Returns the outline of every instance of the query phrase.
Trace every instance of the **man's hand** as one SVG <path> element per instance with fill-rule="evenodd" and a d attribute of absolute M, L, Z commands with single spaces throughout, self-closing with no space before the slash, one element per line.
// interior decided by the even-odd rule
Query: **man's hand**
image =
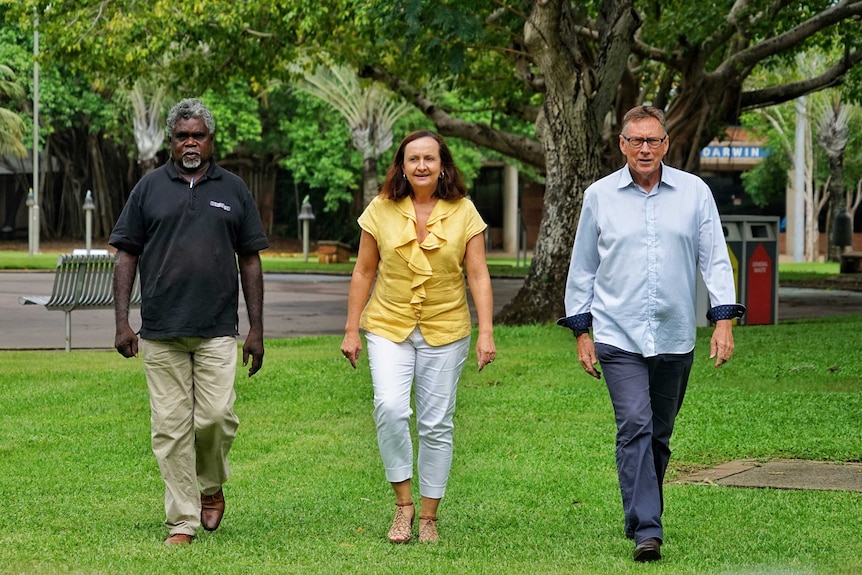
<path fill-rule="evenodd" d="M 595 345 L 588 332 L 577 337 L 578 360 L 586 373 L 597 379 L 601 379 L 601 373 L 594 367 L 598 362 L 595 350 Z"/>
<path fill-rule="evenodd" d="M 242 347 L 243 355 L 243 360 L 242 365 L 247 366 L 250 355 L 252 358 L 252 363 L 247 375 L 251 377 L 261 369 L 263 363 L 264 351 L 264 347 L 262 335 L 253 331 L 250 331 Z"/>
<path fill-rule="evenodd" d="M 716 324 L 710 343 L 710 359 L 715 358 L 715 367 L 718 367 L 730 360 L 733 354 L 734 348 L 734 343 L 732 333 L 732 320 L 719 320 Z"/>
<path fill-rule="evenodd" d="M 123 327 L 118 327 L 115 336 L 115 349 L 122 355 L 127 358 L 137 357 L 138 353 L 138 337 L 127 322 Z"/>

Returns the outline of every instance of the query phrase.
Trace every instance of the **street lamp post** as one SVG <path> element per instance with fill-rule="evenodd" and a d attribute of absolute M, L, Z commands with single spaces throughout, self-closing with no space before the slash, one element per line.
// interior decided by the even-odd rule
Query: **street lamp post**
<path fill-rule="evenodd" d="M 88 189 L 83 205 L 83 209 L 85 213 L 85 243 L 86 253 L 89 255 L 91 251 L 92 243 L 92 224 L 93 212 L 95 208 L 94 202 L 92 196 L 92 192 Z"/>
<path fill-rule="evenodd" d="M 34 45 L 33 49 L 34 59 L 33 94 L 33 128 L 32 173 L 33 186 L 28 197 L 29 215 L 29 255 L 31 256 L 39 252 L 40 231 L 39 192 L 39 65 L 38 61 L 39 49 L 38 16 L 34 16 Z"/>
<path fill-rule="evenodd" d="M 304 262 L 308 262 L 309 244 L 309 227 L 310 221 L 315 219 L 309 199 L 309 196 L 305 196 L 303 200 L 298 218 L 302 224 L 302 238 Z"/>

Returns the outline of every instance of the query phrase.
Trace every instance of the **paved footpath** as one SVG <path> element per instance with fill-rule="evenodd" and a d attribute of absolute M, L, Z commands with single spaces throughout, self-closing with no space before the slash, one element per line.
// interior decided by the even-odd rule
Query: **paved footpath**
<path fill-rule="evenodd" d="M 264 322 L 266 339 L 342 334 L 344 326 L 349 279 L 347 275 L 301 274 L 265 274 Z M 23 295 L 50 295 L 53 282 L 53 271 L 16 272 L 0 272 L 0 349 L 65 349 L 64 314 L 37 306 L 20 304 L 18 298 Z M 845 291 L 780 288 L 779 293 L 779 321 L 829 315 L 862 314 L 862 293 Z M 112 310 L 83 310 L 72 312 L 72 349 L 113 349 L 114 324 Z M 493 278 L 492 282 L 496 312 L 511 300 L 523 283 L 523 279 L 505 279 Z M 248 325 L 242 300 L 240 306 L 240 337 L 247 333 Z M 130 313 L 133 329 L 140 327 L 140 317 L 137 308 Z"/>
<path fill-rule="evenodd" d="M 265 339 L 342 334 L 346 318 L 347 296 L 350 278 L 346 275 L 300 274 L 264 274 L 264 319 Z M 60 311 L 50 311 L 41 306 L 19 304 L 18 297 L 25 295 L 47 295 L 51 293 L 54 273 L 50 271 L 17 272 L 0 272 L 0 349 L 65 349 L 65 314 Z M 113 310 L 80 310 L 72 312 L 72 349 L 113 348 L 114 330 Z M 495 279 L 493 285 L 495 300 L 495 311 L 499 311 L 514 295 L 523 283 L 522 279 Z M 240 295 L 240 338 L 248 332 L 248 323 L 243 300 Z M 129 314 L 133 329 L 140 328 L 139 310 L 133 308 Z"/>

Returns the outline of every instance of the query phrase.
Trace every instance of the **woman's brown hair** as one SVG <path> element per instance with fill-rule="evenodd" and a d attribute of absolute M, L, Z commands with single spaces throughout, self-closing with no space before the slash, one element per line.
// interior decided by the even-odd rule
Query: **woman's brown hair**
<path fill-rule="evenodd" d="M 406 145 L 421 138 L 432 138 L 438 143 L 442 172 L 442 178 L 438 181 L 434 196 L 442 199 L 453 200 L 465 197 L 468 191 L 461 178 L 460 173 L 456 167 L 450 150 L 442 137 L 434 131 L 420 130 L 408 134 L 402 141 L 394 157 L 381 190 L 380 195 L 387 199 L 398 200 L 413 195 L 412 187 L 404 175 L 403 169 L 405 150 Z"/>

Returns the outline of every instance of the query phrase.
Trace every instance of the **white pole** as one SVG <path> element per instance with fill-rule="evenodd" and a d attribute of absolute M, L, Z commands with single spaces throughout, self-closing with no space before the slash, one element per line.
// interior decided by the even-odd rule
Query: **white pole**
<path fill-rule="evenodd" d="M 308 262 L 309 248 L 309 220 L 305 218 L 302 222 L 302 235 L 303 257 L 303 262 Z"/>
<path fill-rule="evenodd" d="M 805 100 L 804 96 L 796 100 L 795 148 L 794 153 L 794 201 L 793 240 L 793 262 L 804 262 L 805 218 L 804 198 L 805 182 L 805 148 L 807 123 L 806 119 Z"/>
<path fill-rule="evenodd" d="M 83 209 L 85 213 L 85 245 L 87 255 L 91 254 L 92 242 L 92 222 L 93 212 L 95 208 L 91 190 L 88 190 L 83 204 Z"/>
<path fill-rule="evenodd" d="M 39 182 L 39 66 L 38 62 L 39 48 L 38 16 L 34 16 L 34 45 L 33 49 L 34 59 L 33 94 L 33 125 L 32 176 L 33 184 L 32 188 L 33 202 L 31 208 L 30 227 L 30 256 L 39 252 L 40 234 Z"/>
<path fill-rule="evenodd" d="M 518 171 L 516 167 L 506 163 L 504 167 L 503 186 L 503 251 L 508 254 L 517 253 L 519 247 L 520 225 L 519 219 L 518 190 L 519 186 L 518 177 Z"/>
<path fill-rule="evenodd" d="M 27 221 L 28 229 L 28 252 L 31 257 L 35 254 L 34 235 L 33 216 L 34 212 L 33 208 L 34 202 L 32 186 L 29 190 L 26 200 L 28 223 Z"/>

